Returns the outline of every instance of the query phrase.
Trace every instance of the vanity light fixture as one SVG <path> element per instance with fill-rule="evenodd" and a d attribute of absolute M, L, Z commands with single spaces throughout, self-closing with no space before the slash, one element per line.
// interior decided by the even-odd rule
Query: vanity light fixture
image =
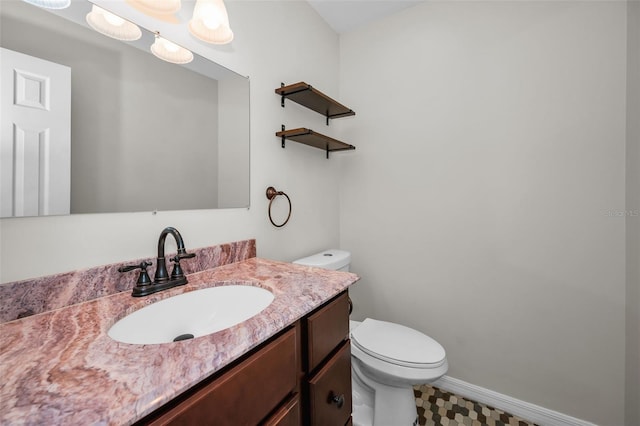
<path fill-rule="evenodd" d="M 156 31 L 155 37 L 155 41 L 150 48 L 152 53 L 157 57 L 165 61 L 176 64 L 185 64 L 190 62 L 193 60 L 193 56 L 192 52 L 170 41 L 163 38 Z"/>
<path fill-rule="evenodd" d="M 71 0 L 23 0 L 26 2 L 39 7 L 50 9 L 63 9 L 69 7 L 71 3 Z"/>
<path fill-rule="evenodd" d="M 206 42 L 214 44 L 226 44 L 232 42 L 234 35 L 230 28 L 228 15 L 223 0 L 197 0 L 194 10 L 193 16 L 189 23 L 189 30 L 195 37 Z"/>
<path fill-rule="evenodd" d="M 90 27 L 102 34 L 115 39 L 126 41 L 132 41 L 140 39 L 142 35 L 140 28 L 136 25 L 110 12 L 95 5 L 93 5 L 90 13 L 86 14 L 86 20 Z"/>
<path fill-rule="evenodd" d="M 136 7 L 145 13 L 149 15 L 166 15 L 173 14 L 177 12 L 181 9 L 181 0 L 128 0 Z"/>

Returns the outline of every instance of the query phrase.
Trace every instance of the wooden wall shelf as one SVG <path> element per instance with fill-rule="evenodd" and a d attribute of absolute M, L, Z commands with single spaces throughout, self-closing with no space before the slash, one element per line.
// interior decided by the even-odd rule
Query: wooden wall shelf
<path fill-rule="evenodd" d="M 281 106 L 284 107 L 285 97 L 318 113 L 325 116 L 327 125 L 330 119 L 356 115 L 354 111 L 334 100 L 305 82 L 297 83 L 285 86 L 283 82 L 280 88 L 275 89 L 275 92 L 281 96 Z"/>
<path fill-rule="evenodd" d="M 285 148 L 285 140 L 289 139 L 294 141 L 326 151 L 326 158 L 329 158 L 329 153 L 331 152 L 349 150 L 354 150 L 355 146 L 343 142 L 324 135 L 307 128 L 300 128 L 285 130 L 283 125 L 282 131 L 276 132 L 276 136 L 282 138 L 282 148 Z"/>

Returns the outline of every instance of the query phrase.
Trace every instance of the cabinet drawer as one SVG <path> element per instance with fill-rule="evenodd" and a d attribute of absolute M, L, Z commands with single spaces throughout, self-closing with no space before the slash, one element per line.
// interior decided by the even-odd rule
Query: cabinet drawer
<path fill-rule="evenodd" d="M 334 300 L 311 315 L 306 320 L 306 326 L 308 341 L 307 345 L 308 361 L 308 367 L 307 371 L 311 372 L 338 346 L 348 337 L 349 331 L 349 310 L 348 293 L 344 292 Z"/>
<path fill-rule="evenodd" d="M 238 365 L 232 368 L 182 401 L 150 424 L 157 425 L 205 425 L 210 424 L 236 426 L 258 424 L 294 390 L 297 382 L 296 355 L 296 336 L 295 329 L 291 329 L 255 353 Z"/>
<path fill-rule="evenodd" d="M 347 340 L 341 348 L 325 364 L 309 382 L 310 418 L 312 425 L 343 425 L 349 420 L 352 411 L 351 374 L 351 360 L 350 341 Z"/>
<path fill-rule="evenodd" d="M 275 413 L 262 425 L 267 426 L 297 426 L 301 425 L 301 411 L 299 394 L 296 393 Z"/>

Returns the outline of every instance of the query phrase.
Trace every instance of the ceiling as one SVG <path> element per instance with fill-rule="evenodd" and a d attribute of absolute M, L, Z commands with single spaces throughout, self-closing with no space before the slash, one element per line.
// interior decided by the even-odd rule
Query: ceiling
<path fill-rule="evenodd" d="M 425 0 L 307 0 L 309 3 L 332 28 L 339 34 L 346 33 L 371 22 L 382 18 L 419 3 Z"/>

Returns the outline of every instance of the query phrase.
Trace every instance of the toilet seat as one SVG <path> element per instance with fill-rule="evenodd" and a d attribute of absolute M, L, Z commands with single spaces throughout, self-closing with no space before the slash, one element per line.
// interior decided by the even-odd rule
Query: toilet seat
<path fill-rule="evenodd" d="M 446 361 L 446 354 L 444 349 L 437 341 L 418 331 L 398 324 L 367 318 L 351 332 L 352 343 L 361 351 L 374 358 L 395 365 L 420 369 L 432 369 L 443 365 Z"/>

